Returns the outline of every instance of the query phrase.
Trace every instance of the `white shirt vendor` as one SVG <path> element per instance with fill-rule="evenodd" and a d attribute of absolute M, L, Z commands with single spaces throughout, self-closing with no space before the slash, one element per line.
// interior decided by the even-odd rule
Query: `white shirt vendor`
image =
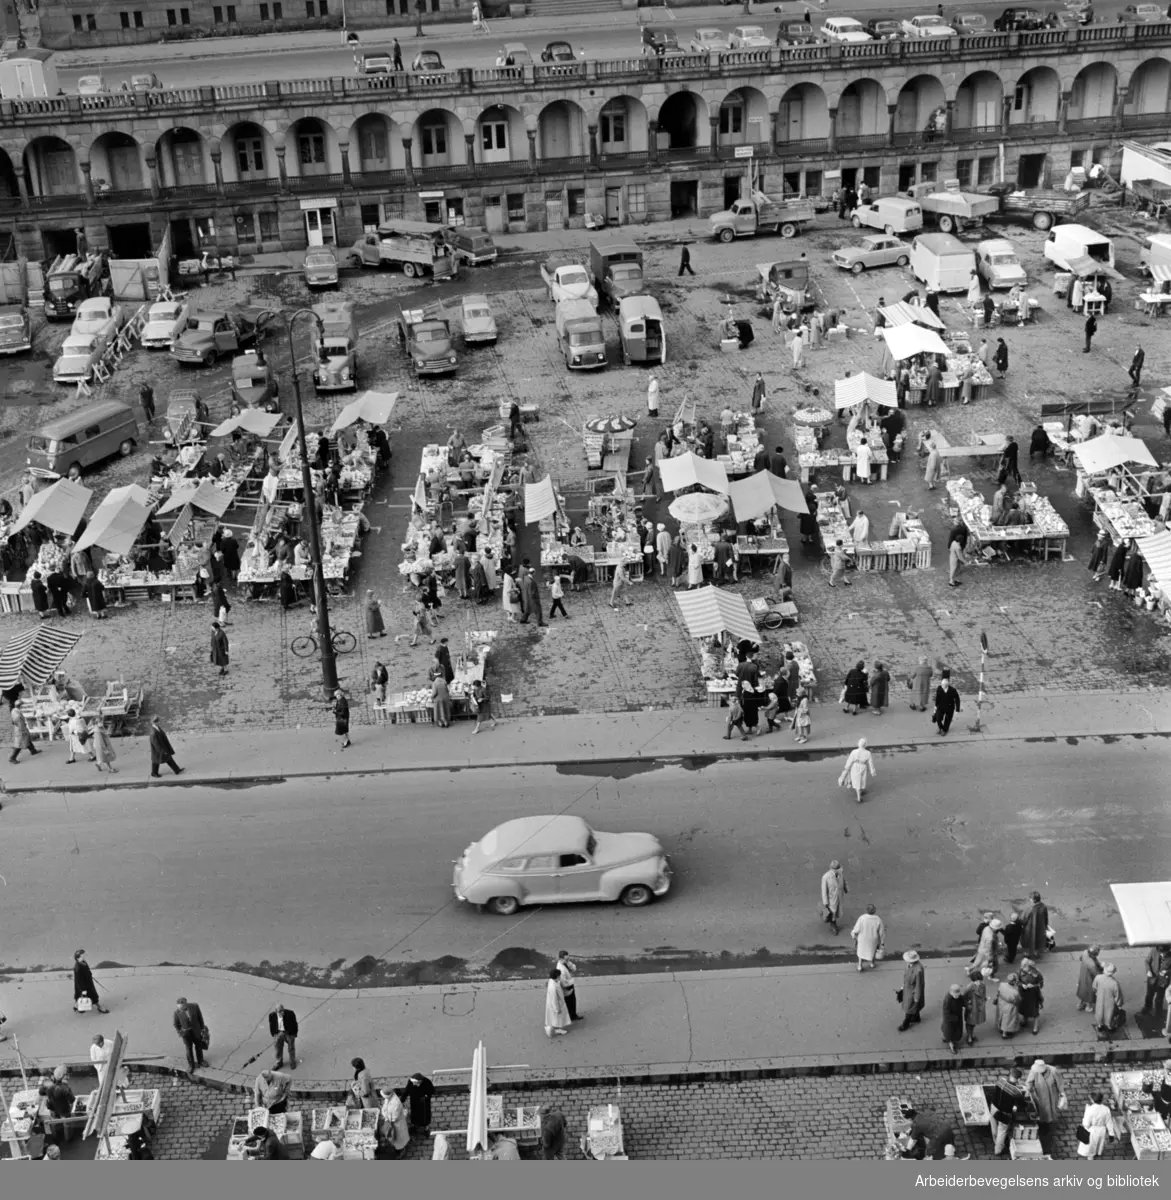
<path fill-rule="evenodd" d="M 280 482 L 279 475 L 270 474 L 265 476 L 262 485 L 262 494 L 266 502 L 271 505 L 275 503 L 279 494 Z"/>
<path fill-rule="evenodd" d="M 342 1148 L 331 1139 L 327 1139 L 316 1146 L 310 1155 L 311 1159 L 322 1161 L 342 1160 L 343 1156 Z"/>

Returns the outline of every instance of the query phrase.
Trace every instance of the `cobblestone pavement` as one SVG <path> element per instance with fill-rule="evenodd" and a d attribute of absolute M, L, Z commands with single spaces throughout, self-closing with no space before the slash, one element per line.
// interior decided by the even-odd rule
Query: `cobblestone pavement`
<path fill-rule="evenodd" d="M 949 665 L 962 690 L 971 690 L 979 664 L 979 633 L 989 635 L 989 691 L 1122 688 L 1171 682 L 1171 648 L 1165 628 L 1092 581 L 1083 566 L 1093 537 L 1089 509 L 1073 496 L 1074 475 L 1049 465 L 1021 467 L 1071 524 L 1068 560 L 971 568 L 958 591 L 945 588 L 946 493 L 927 491 L 912 452 L 884 484 L 849 491 L 882 530 L 898 505 L 922 511 L 933 540 L 934 569 L 869 575 L 831 597 L 816 554 L 798 544 L 795 517 L 788 520 L 802 624 L 797 631 L 765 635 L 766 654 L 776 654 L 786 636 L 808 641 L 828 695 L 856 659 L 885 661 L 897 676 L 922 654 Z M 507 398 L 540 403 L 542 420 L 530 428 L 534 458 L 563 489 L 571 518 L 584 511 L 586 476 L 579 431 L 589 415 L 643 412 L 646 372 L 617 366 L 597 375 L 568 375 L 556 357 L 550 305 L 538 283 L 536 248 L 530 257 L 476 273 L 461 283 L 407 291 L 401 277 L 373 274 L 345 280 L 342 291 L 362 306 L 361 384 L 399 392 L 392 471 L 380 481 L 367 512 L 378 531 L 367 538 L 352 594 L 334 604 L 334 626 L 362 632 L 357 598 L 371 587 L 381 599 L 392 632 L 409 630 L 409 612 L 397 565 L 421 448 L 459 424 L 474 442 Z M 792 449 L 791 412 L 814 386 L 826 402 L 843 371 L 878 368 L 878 344 L 863 333 L 813 353 L 800 377 L 751 298 L 755 262 L 806 250 L 826 301 L 844 308 L 849 325 L 869 331 L 868 311 L 880 294 L 893 301 L 914 283 L 898 268 L 856 277 L 835 271 L 825 260 L 832 249 L 858 235 L 832 219 L 798 242 L 698 243 L 693 250 L 696 279 L 676 279 L 677 251 L 656 246 L 648 255 L 651 285 L 666 310 L 669 361 L 661 373 L 665 414 L 687 394 L 697 397 L 701 415 L 714 418 L 726 403 L 745 405 L 754 372 L 763 370 L 772 395 L 764 420 L 768 441 Z M 175 729 L 212 730 L 246 723 L 289 728 L 326 722 L 316 662 L 292 658 L 287 644 L 311 619 L 295 609 L 286 621 L 273 603 L 234 606 L 231 675 L 221 682 L 207 664 L 208 608 L 149 604 L 113 612 L 104 624 L 85 622 L 85 639 L 66 665 L 92 691 L 112 677 L 144 680 L 148 708 Z M 634 607 L 614 613 L 600 590 L 568 596 L 569 622 L 557 620 L 547 630 L 507 625 L 498 604 L 481 609 L 449 597 L 439 632 L 458 646 L 466 629 L 497 629 L 494 675 L 514 714 L 615 711 L 688 705 L 701 701 L 697 656 L 666 587 L 654 581 L 634 588 Z M 1121 388 L 1136 341 L 1145 338 L 1150 385 L 1163 383 L 1171 354 L 1152 322 L 1133 311 L 1138 245 L 1119 241 L 1119 262 L 1128 276 L 1089 356 L 1067 357 L 1081 346 L 1080 322 L 1038 284 L 1044 315 L 1030 330 L 1003 329 L 1012 357 L 1008 380 L 971 409 L 908 410 L 910 447 L 920 429 L 935 423 L 955 442 L 978 430 L 1013 431 L 1025 449 L 1041 401 Z M 463 355 L 456 379 L 418 384 L 407 377 L 390 337 L 388 314 L 395 297 L 444 298 L 474 286 L 491 292 L 502 336 L 497 349 Z M 393 690 L 425 684 L 431 647 L 359 638 L 359 650 L 338 663 L 345 683 L 359 697 L 376 653 L 386 660 Z M 161 400 L 181 379 L 168 357 L 138 352 L 106 392 L 130 397 L 149 375 Z M 711 337 L 725 294 L 755 320 L 756 342 L 740 355 L 719 355 Z M 297 275 L 244 280 L 210 290 L 218 297 L 273 296 L 290 306 L 308 300 Z M 146 463 L 140 453 L 95 475 L 97 491 L 141 477 Z M 203 389 L 216 415 L 227 407 L 226 371 L 181 376 Z M 1032 279 L 1041 281 L 1041 234 L 1009 227 Z M 961 460 L 953 465 L 990 495 L 995 486 L 992 468 Z M 1143 404 L 1137 429 L 1161 455 L 1167 444 Z M 644 420 L 638 430 L 632 464 L 640 466 L 658 431 Z M 11 486 L 20 462 L 11 445 L 0 449 L 1 482 Z M 309 421 L 327 419 L 340 402 L 307 400 Z M 734 588 L 749 598 L 772 591 L 768 577 Z M 943 311 L 950 325 L 959 322 L 958 299 L 946 299 Z M 525 532 L 520 552 L 537 558 L 536 534 Z M 44 419 L 47 409 L 8 409 L 6 414 Z M 6 634 L 29 626 L 29 617 L 7 617 Z M 644 514 L 658 520 L 665 505 L 647 501 Z M 288 363 L 282 344 L 271 351 L 278 368 Z M 40 345 L 49 347 L 65 327 L 54 327 Z M 364 705 L 355 704 L 355 720 L 370 719 Z M 613 359 L 617 332 L 607 317 Z"/>
<path fill-rule="evenodd" d="M 894 1094 L 953 1120 L 958 1154 L 980 1159 L 995 1157 L 988 1130 L 962 1127 L 955 1099 L 955 1085 L 996 1081 L 997 1071 L 929 1071 L 920 1074 L 852 1075 L 654 1085 L 555 1088 L 503 1093 L 505 1110 L 520 1104 L 562 1110 L 569 1128 L 568 1158 L 582 1158 L 577 1140 L 585 1130 L 589 1107 L 616 1102 L 621 1107 L 626 1153 L 633 1159 L 882 1159 L 885 1146 L 883 1113 L 887 1099 Z M 240 1093 L 225 1093 L 179 1078 L 173 1087 L 165 1077 L 132 1074 L 132 1086 L 163 1087 L 162 1114 L 155 1152 L 160 1159 L 223 1158 L 231 1119 L 246 1113 L 251 1101 Z M 1101 1066 L 1075 1066 L 1062 1069 L 1070 1110 L 1043 1138 L 1046 1151 L 1056 1159 L 1076 1158 L 1076 1126 L 1091 1091 L 1101 1087 L 1109 1095 L 1109 1069 Z M 459 1129 L 467 1124 L 466 1092 L 442 1092 L 435 1097 L 432 1129 Z M 429 1160 L 432 1148 L 430 1138 L 416 1134 L 404 1157 Z M 1128 1140 L 1107 1145 L 1105 1159 L 1133 1159 Z M 291 1107 L 305 1112 L 326 1102 L 306 1100 L 294 1092 Z M 452 1149 L 463 1158 L 462 1144 Z M 338 1082 L 337 1098 L 346 1085 Z"/>

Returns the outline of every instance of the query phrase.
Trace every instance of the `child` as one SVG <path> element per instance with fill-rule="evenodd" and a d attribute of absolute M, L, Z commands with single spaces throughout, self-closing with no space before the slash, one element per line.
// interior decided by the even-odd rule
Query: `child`
<path fill-rule="evenodd" d="M 469 705 L 476 718 L 476 724 L 472 734 L 478 733 L 484 720 L 489 720 L 494 731 L 497 726 L 497 721 L 492 710 L 488 689 L 482 680 L 473 680 L 470 697 Z"/>
<path fill-rule="evenodd" d="M 793 727 L 795 735 L 795 741 L 799 744 L 807 742 L 811 734 L 811 722 L 808 693 L 802 686 L 797 693 L 797 705 L 793 720 Z"/>
<path fill-rule="evenodd" d="M 734 726 L 740 730 L 742 738 L 746 738 L 748 734 L 743 722 L 744 713 L 738 697 L 734 695 L 730 700 L 724 740 L 731 740 L 731 731 Z"/>
<path fill-rule="evenodd" d="M 776 691 L 770 688 L 767 694 L 768 701 L 762 714 L 766 722 L 766 732 L 771 733 L 779 727 L 775 719 L 780 710 L 780 701 Z"/>

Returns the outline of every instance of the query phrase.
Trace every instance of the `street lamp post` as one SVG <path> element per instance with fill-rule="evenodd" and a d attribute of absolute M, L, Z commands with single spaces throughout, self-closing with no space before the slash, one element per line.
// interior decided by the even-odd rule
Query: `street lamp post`
<path fill-rule="evenodd" d="M 318 639 L 321 656 L 322 681 L 327 700 L 332 698 L 338 686 L 337 668 L 329 620 L 321 543 L 311 471 L 309 460 L 295 345 L 293 336 L 295 323 L 302 316 L 310 316 L 320 330 L 320 319 L 311 308 L 299 308 L 287 316 L 286 327 L 295 402 L 295 417 L 300 448 L 300 459 L 304 497 L 302 521 L 308 523 L 310 546 L 313 564 L 313 583 Z"/>

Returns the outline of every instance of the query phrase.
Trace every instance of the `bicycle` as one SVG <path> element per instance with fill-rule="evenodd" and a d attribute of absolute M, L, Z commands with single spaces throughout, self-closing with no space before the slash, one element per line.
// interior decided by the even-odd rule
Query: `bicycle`
<path fill-rule="evenodd" d="M 313 634 L 295 637 L 289 647 L 295 656 L 303 658 L 311 656 L 319 650 L 318 638 Z M 357 642 L 355 636 L 347 630 L 332 631 L 331 642 L 335 653 L 342 654 L 350 653 L 356 648 Z"/>

